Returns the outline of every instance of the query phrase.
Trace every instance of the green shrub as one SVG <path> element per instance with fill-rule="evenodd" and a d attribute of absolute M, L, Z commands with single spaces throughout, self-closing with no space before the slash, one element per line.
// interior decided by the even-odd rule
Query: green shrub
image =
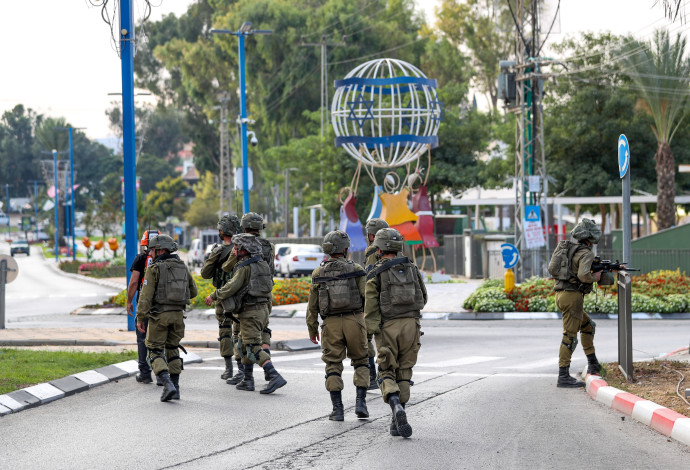
<path fill-rule="evenodd" d="M 536 297 L 529 301 L 528 308 L 530 312 L 544 312 L 548 311 L 548 305 L 549 303 L 547 297 Z"/>
<path fill-rule="evenodd" d="M 618 307 L 617 298 L 610 295 L 605 296 L 600 293 L 596 295 L 593 293 L 586 296 L 584 300 L 584 310 L 589 313 L 618 314 Z"/>
<path fill-rule="evenodd" d="M 463 308 L 470 309 L 477 311 L 476 304 L 479 302 L 483 302 L 486 300 L 502 300 L 507 299 L 506 294 L 502 288 L 498 287 L 486 287 L 483 285 L 469 296 L 463 303 Z M 513 306 L 510 311 L 514 310 L 514 303 Z"/>
<path fill-rule="evenodd" d="M 671 313 L 681 313 L 690 311 L 690 294 L 670 294 L 663 299 L 670 307 L 672 311 Z"/>
<path fill-rule="evenodd" d="M 502 299 L 490 297 L 481 297 L 476 300 L 474 304 L 474 312 L 507 312 L 514 311 L 514 303 L 508 299 L 504 298 Z"/>
<path fill-rule="evenodd" d="M 63 261 L 59 263 L 58 267 L 62 270 L 66 272 L 74 274 L 78 273 L 79 268 L 82 263 L 81 261 Z"/>

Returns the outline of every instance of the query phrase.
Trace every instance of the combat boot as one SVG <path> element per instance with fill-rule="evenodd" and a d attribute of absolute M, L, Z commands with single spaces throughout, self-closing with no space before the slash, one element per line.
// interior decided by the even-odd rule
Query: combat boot
<path fill-rule="evenodd" d="M 583 382 L 577 380 L 570 375 L 569 371 L 569 367 L 559 367 L 559 372 L 557 384 L 557 387 L 564 388 L 578 388 L 586 386 Z"/>
<path fill-rule="evenodd" d="M 373 390 L 378 389 L 377 375 L 376 372 L 375 362 L 373 357 L 370 357 L 369 360 L 370 382 L 368 389 L 369 390 Z"/>
<path fill-rule="evenodd" d="M 591 375 L 595 375 L 604 376 L 605 374 L 605 370 L 598 361 L 596 357 L 595 353 L 594 353 L 587 355 L 588 363 L 587 374 Z"/>
<path fill-rule="evenodd" d="M 226 383 L 230 385 L 236 385 L 242 381 L 244 377 L 244 368 L 245 366 L 240 362 L 242 361 L 236 360 L 238 371 L 235 375 L 231 377 L 226 380 Z"/>
<path fill-rule="evenodd" d="M 356 392 L 356 399 L 355 412 L 357 417 L 361 419 L 370 417 L 369 415 L 366 403 L 366 395 L 367 389 L 363 387 L 357 387 Z"/>
<path fill-rule="evenodd" d="M 173 395 L 172 398 L 173 399 L 179 400 L 180 399 L 180 395 L 179 380 L 180 374 L 170 374 L 170 377 L 172 382 L 175 387 L 176 391 Z"/>
<path fill-rule="evenodd" d="M 156 376 L 156 385 L 158 386 L 162 386 L 164 385 L 163 382 L 159 376 Z"/>
<path fill-rule="evenodd" d="M 135 378 L 137 382 L 147 384 L 152 383 L 152 376 L 150 371 L 146 373 L 139 371 L 141 372 L 137 373 Z"/>
<path fill-rule="evenodd" d="M 254 391 L 255 389 L 253 373 L 253 364 L 251 365 L 244 365 L 244 371 L 242 380 L 235 386 L 239 390 L 250 391 Z"/>
<path fill-rule="evenodd" d="M 344 421 L 344 407 L 342 401 L 342 396 L 341 391 L 330 391 L 330 395 L 333 407 L 332 411 L 329 416 L 329 420 L 336 421 Z"/>
<path fill-rule="evenodd" d="M 176 392 L 176 389 L 172 381 L 168 371 L 162 371 L 158 376 L 163 384 L 163 391 L 160 400 L 164 402 L 171 400 Z"/>
<path fill-rule="evenodd" d="M 231 357 L 224 357 L 225 366 L 225 370 L 224 371 L 221 375 L 221 379 L 226 380 L 232 377 L 233 375 L 233 358 Z"/>
<path fill-rule="evenodd" d="M 398 432 L 394 416 L 392 416 L 389 430 L 391 435 L 394 436 L 400 436 L 399 432 Z M 406 403 L 400 403 L 404 410 L 405 408 Z"/>
<path fill-rule="evenodd" d="M 268 362 L 268 363 L 264 365 L 264 370 L 266 378 L 268 382 L 265 387 L 265 388 L 260 391 L 260 394 L 269 394 L 282 387 L 287 384 L 287 381 L 277 372 L 272 363 Z"/>
<path fill-rule="evenodd" d="M 399 435 L 405 438 L 411 437 L 412 429 L 407 420 L 406 413 L 404 407 L 400 402 L 398 393 L 389 394 L 388 400 L 392 411 L 394 421 Z"/>

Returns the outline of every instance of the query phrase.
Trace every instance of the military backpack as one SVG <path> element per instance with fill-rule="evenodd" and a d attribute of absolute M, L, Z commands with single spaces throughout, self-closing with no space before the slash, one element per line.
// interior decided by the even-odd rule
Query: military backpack
<path fill-rule="evenodd" d="M 354 261 L 341 262 L 331 259 L 322 263 L 321 275 L 313 278 L 312 282 L 318 285 L 318 299 L 319 313 L 323 317 L 359 311 L 361 312 L 363 305 L 363 300 L 360 294 L 356 279 L 366 275 L 364 271 L 355 269 Z"/>
<path fill-rule="evenodd" d="M 418 317 L 425 304 L 424 296 L 419 279 L 418 268 L 406 257 L 399 257 L 388 260 L 367 274 L 367 280 L 379 275 L 380 281 L 379 307 L 384 321 L 396 318 Z"/>
<path fill-rule="evenodd" d="M 178 259 L 167 259 L 155 263 L 159 270 L 159 277 L 154 298 L 157 310 L 160 312 L 172 310 L 184 309 L 190 303 L 189 278 L 189 272 L 184 263 Z"/>
<path fill-rule="evenodd" d="M 273 278 L 267 265 L 263 260 L 261 256 L 255 256 L 242 261 L 236 265 L 233 273 L 246 266 L 250 266 L 250 278 L 248 283 L 234 295 L 221 301 L 222 306 L 225 313 L 238 313 L 243 305 L 254 305 L 260 303 L 271 302 L 272 298 L 271 294 L 273 286 Z"/>
<path fill-rule="evenodd" d="M 580 247 L 580 245 L 569 240 L 561 240 L 558 244 L 553 253 L 548 265 L 548 273 L 556 280 L 567 281 L 574 277 L 576 277 L 571 268 L 573 256 Z"/>

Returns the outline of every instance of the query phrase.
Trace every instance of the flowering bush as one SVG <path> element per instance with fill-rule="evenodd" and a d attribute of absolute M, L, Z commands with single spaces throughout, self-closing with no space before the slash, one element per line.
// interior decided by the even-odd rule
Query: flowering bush
<path fill-rule="evenodd" d="M 310 281 L 307 277 L 300 279 L 284 279 L 276 282 L 273 288 L 273 305 L 284 305 L 307 302 L 309 297 Z"/>
<path fill-rule="evenodd" d="M 85 272 L 92 271 L 105 268 L 107 267 L 109 263 L 107 262 L 92 262 L 88 263 L 84 263 L 79 266 L 79 271 Z"/>
<path fill-rule="evenodd" d="M 494 280 L 489 280 L 484 283 L 463 302 L 463 308 L 476 310 L 476 302 L 492 299 L 493 300 L 499 300 L 508 299 L 502 287 L 496 287 Z"/>

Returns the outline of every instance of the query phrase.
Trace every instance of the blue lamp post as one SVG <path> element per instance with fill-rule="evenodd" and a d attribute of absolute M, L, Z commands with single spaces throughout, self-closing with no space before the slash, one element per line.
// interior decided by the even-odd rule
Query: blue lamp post
<path fill-rule="evenodd" d="M 240 114 L 241 136 L 242 170 L 243 209 L 245 213 L 249 212 L 249 189 L 247 135 L 246 87 L 245 78 L 245 36 L 255 34 L 272 34 L 273 30 L 253 30 L 251 22 L 244 22 L 237 32 L 229 30 L 212 29 L 210 33 L 221 34 L 230 34 L 238 37 L 238 50 L 240 86 Z"/>
<path fill-rule="evenodd" d="M 57 127 L 56 129 L 69 131 L 69 142 L 70 164 L 70 176 L 69 183 L 71 199 L 70 200 L 70 217 L 69 224 L 70 228 L 69 233 L 71 233 L 72 239 L 72 245 L 73 261 L 77 260 L 76 259 L 75 226 L 75 212 L 74 189 L 74 165 L 73 142 L 73 131 L 76 129 L 86 129 L 84 128 L 75 128 L 70 126 L 68 127 Z"/>
<path fill-rule="evenodd" d="M 59 203 L 58 194 L 58 183 L 57 150 L 53 149 L 52 151 L 54 164 L 54 217 L 55 221 L 54 238 L 54 245 L 55 257 L 56 263 L 58 260 L 58 249 L 59 251 L 58 242 L 58 207 Z"/>

